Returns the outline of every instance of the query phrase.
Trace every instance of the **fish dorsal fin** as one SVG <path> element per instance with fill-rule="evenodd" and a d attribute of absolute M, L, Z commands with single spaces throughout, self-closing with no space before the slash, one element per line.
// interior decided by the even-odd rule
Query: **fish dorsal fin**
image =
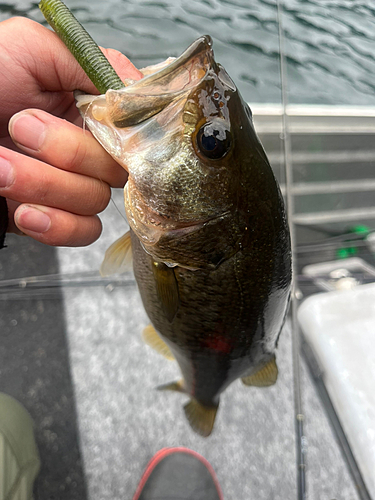
<path fill-rule="evenodd" d="M 218 406 L 205 406 L 201 404 L 197 401 L 193 399 L 188 403 L 184 407 L 184 411 L 190 425 L 193 430 L 197 433 L 203 437 L 208 437 L 211 433 L 213 429 L 214 424 Z"/>
<path fill-rule="evenodd" d="M 278 370 L 275 356 L 273 356 L 269 362 L 265 365 L 258 371 L 250 376 L 244 377 L 241 379 L 244 384 L 248 386 L 266 387 L 275 384 L 277 380 L 278 374 Z"/>
<path fill-rule="evenodd" d="M 108 276 L 115 274 L 123 273 L 131 270 L 132 266 L 132 252 L 130 230 L 113 243 L 107 250 L 103 261 L 101 265 L 100 272 L 101 276 Z"/>
<path fill-rule="evenodd" d="M 174 357 L 170 349 L 167 344 L 163 341 L 153 326 L 151 325 L 146 326 L 142 333 L 142 337 L 145 343 L 151 347 L 160 354 L 164 356 L 167 360 L 174 360 Z"/>
<path fill-rule="evenodd" d="M 157 295 L 160 301 L 165 314 L 169 322 L 172 322 L 178 310 L 180 302 L 178 285 L 173 268 L 167 266 L 166 264 L 154 261 L 152 265 L 154 277 L 155 278 Z"/>

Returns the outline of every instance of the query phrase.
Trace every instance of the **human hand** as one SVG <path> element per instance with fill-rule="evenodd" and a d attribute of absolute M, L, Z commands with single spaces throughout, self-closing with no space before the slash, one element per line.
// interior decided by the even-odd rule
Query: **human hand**
<path fill-rule="evenodd" d="M 110 201 L 110 187 L 122 187 L 126 181 L 127 174 L 104 150 L 88 131 L 80 128 L 82 122 L 75 104 L 72 92 L 77 89 L 93 94 L 98 92 L 74 58 L 55 33 L 33 21 L 23 18 L 14 18 L 0 23 L 0 90 L 2 94 L 0 105 L 0 196 L 6 197 L 9 211 L 9 232 L 22 232 L 41 242 L 51 245 L 80 246 L 90 244 L 98 238 L 101 232 L 101 223 L 96 214 L 102 211 Z M 121 78 L 141 79 L 142 75 L 125 56 L 113 49 L 103 51 Z"/>

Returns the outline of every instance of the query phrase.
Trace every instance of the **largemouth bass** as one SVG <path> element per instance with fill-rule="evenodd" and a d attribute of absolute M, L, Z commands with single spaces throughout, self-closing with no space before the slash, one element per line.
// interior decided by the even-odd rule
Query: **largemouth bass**
<path fill-rule="evenodd" d="M 247 385 L 265 386 L 273 384 L 277 377 L 275 351 L 288 306 L 291 280 L 291 259 L 290 240 L 281 193 L 263 149 L 254 130 L 251 112 L 223 67 L 214 61 L 211 37 L 205 36 L 195 41 L 179 58 L 145 72 L 146 76 L 137 82 L 128 82 L 123 90 L 110 90 L 101 96 L 78 95 L 77 104 L 89 129 L 110 155 L 128 171 L 129 177 L 124 192 L 126 214 L 131 230 L 107 250 L 102 269 L 104 274 L 121 271 L 127 266 L 132 253 L 134 271 L 144 306 L 152 324 L 145 332 L 146 341 L 165 355 L 177 359 L 183 379 L 163 387 L 186 393 L 192 399 L 183 407 L 191 427 L 201 435 L 208 436 L 212 430 L 221 393 L 238 377 Z"/>

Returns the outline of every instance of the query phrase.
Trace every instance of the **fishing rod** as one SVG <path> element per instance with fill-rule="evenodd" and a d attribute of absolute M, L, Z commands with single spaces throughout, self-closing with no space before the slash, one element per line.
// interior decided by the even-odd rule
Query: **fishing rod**
<path fill-rule="evenodd" d="M 307 496 L 306 487 L 306 438 L 304 434 L 304 415 L 302 406 L 301 385 L 300 352 L 300 332 L 297 317 L 297 309 L 298 305 L 296 276 L 297 278 L 296 246 L 294 216 L 294 199 L 292 191 L 293 179 L 293 174 L 291 148 L 291 140 L 289 130 L 289 118 L 287 112 L 288 101 L 287 88 L 287 70 L 285 61 L 284 42 L 284 33 L 282 21 L 283 6 L 281 0 L 277 0 L 277 15 L 279 35 L 280 71 L 281 83 L 283 143 L 287 214 L 288 218 L 291 238 L 292 260 L 292 269 L 293 273 L 291 301 L 292 339 L 292 362 L 294 386 L 294 401 L 296 441 L 297 474 L 298 500 L 306 500 Z"/>

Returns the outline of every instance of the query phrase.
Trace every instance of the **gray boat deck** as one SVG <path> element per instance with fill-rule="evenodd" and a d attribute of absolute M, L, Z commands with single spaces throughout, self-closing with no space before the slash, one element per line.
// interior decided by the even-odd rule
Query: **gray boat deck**
<path fill-rule="evenodd" d="M 181 395 L 154 391 L 156 386 L 179 378 L 177 366 L 161 357 L 142 343 L 140 333 L 148 322 L 131 275 L 119 281 L 99 281 L 96 274 L 104 252 L 111 242 L 126 231 L 126 224 L 114 206 L 122 207 L 122 192 L 115 189 L 112 202 L 103 214 L 104 232 L 99 241 L 85 249 L 49 248 L 27 239 L 11 235 L 7 240 L 8 248 L 0 254 L 0 390 L 12 395 L 25 405 L 33 417 L 43 465 L 36 486 L 36 500 L 116 500 L 131 499 L 145 466 L 154 453 L 166 446 L 187 446 L 204 455 L 215 468 L 227 500 L 297 499 L 293 389 L 290 324 L 284 328 L 277 356 L 280 375 L 276 386 L 266 389 L 245 388 L 238 380 L 223 395 L 214 433 L 208 440 L 195 435 L 186 424 L 182 409 L 185 398 Z M 298 247 L 325 239 L 331 234 L 344 233 L 355 222 L 375 227 L 375 110 L 347 108 L 290 107 L 294 180 L 295 218 Z M 302 387 L 307 453 L 307 475 L 309 499 L 356 500 L 359 496 L 308 369 L 301 356 Z M 284 187 L 280 107 L 273 106 L 253 106 L 256 127 L 278 178 Z M 334 259 L 336 248 L 332 246 L 297 253 L 300 270 L 305 264 Z M 313 283 L 301 284 L 301 291 L 306 295 L 316 291 Z M 54 275 L 39 283 L 24 277 Z M 374 258 L 365 247 L 360 255 L 366 259 Z"/>

